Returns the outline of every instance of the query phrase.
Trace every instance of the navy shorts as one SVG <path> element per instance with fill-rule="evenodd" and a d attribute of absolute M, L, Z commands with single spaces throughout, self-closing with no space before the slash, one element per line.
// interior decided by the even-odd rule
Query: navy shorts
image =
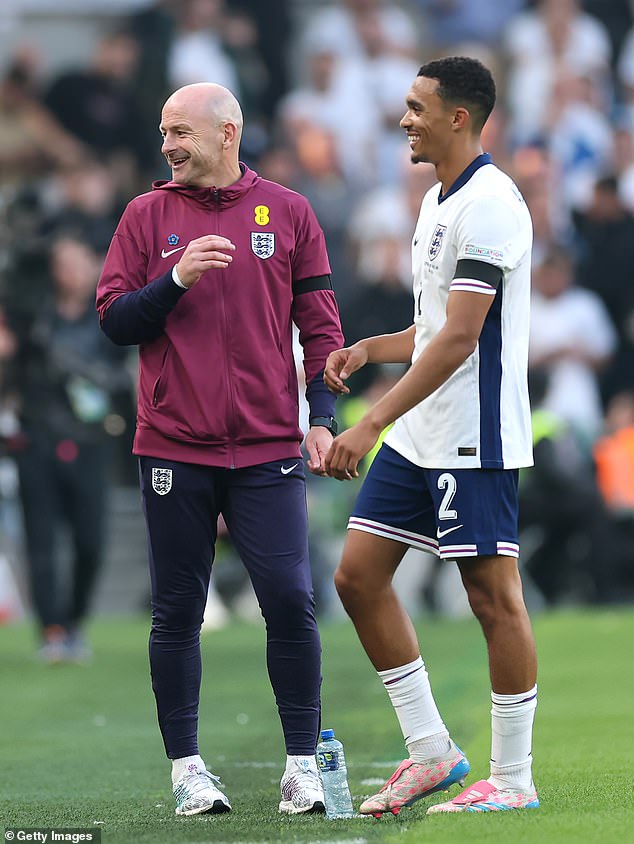
<path fill-rule="evenodd" d="M 518 470 L 466 469 L 426 469 L 413 464 L 384 443 L 369 469 L 348 524 L 348 528 L 372 533 L 438 555 L 443 559 L 498 555 L 519 557 L 518 530 Z"/>

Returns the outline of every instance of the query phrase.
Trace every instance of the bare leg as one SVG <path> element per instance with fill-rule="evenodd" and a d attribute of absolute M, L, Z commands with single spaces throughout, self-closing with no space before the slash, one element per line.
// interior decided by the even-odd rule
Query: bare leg
<path fill-rule="evenodd" d="M 384 683 L 399 722 L 409 754 L 382 789 L 361 804 L 360 813 L 378 816 L 386 812 L 399 813 L 402 807 L 458 782 L 462 783 L 469 768 L 466 758 L 451 740 L 437 708 L 411 620 L 394 592 L 392 579 L 407 548 L 403 544 L 361 531 L 350 530 L 335 581 L 341 599 L 354 624 L 361 642 Z M 403 673 L 405 665 L 410 670 Z"/>
<path fill-rule="evenodd" d="M 403 544 L 358 530 L 349 530 L 341 562 L 335 576 L 335 584 L 341 600 L 355 627 L 360 640 L 368 656 L 376 669 L 381 671 L 410 663 L 419 656 L 419 648 L 412 622 L 393 589 L 392 579 L 407 549 Z"/>
<path fill-rule="evenodd" d="M 471 607 L 481 626 L 487 643 L 492 690 L 499 694 L 516 694 L 532 689 L 536 682 L 537 666 L 535 644 L 530 621 L 524 601 L 521 581 L 516 560 L 508 556 L 493 556 L 460 560 L 458 564 Z"/>

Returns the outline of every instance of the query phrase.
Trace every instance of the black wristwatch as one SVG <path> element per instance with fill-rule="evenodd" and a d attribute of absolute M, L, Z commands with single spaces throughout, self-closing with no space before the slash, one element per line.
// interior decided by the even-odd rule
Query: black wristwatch
<path fill-rule="evenodd" d="M 333 437 L 336 437 L 338 432 L 338 424 L 335 418 L 331 416 L 316 416 L 314 417 L 310 417 L 309 421 L 310 427 L 318 426 L 322 426 L 329 430 Z"/>

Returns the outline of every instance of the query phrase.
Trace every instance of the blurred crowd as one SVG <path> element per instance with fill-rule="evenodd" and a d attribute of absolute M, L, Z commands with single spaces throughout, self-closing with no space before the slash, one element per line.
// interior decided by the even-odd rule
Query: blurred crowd
<path fill-rule="evenodd" d="M 477 56 L 492 69 L 498 85 L 498 104 L 484 132 L 485 150 L 516 180 L 532 213 L 535 232 L 530 375 L 535 419 L 536 467 L 522 473 L 524 567 L 528 579 L 546 602 L 629 600 L 634 592 L 634 4 L 629 0 L 351 0 L 306 3 L 301 0 L 121 0 L 100 33 L 89 61 L 48 72 L 45 50 L 17 37 L 0 79 L 0 428 L 4 459 L 17 467 L 34 604 L 52 590 L 49 561 L 55 518 L 64 519 L 71 531 L 80 583 L 64 610 L 72 622 L 83 614 L 100 564 L 105 498 L 85 513 L 86 499 L 111 483 L 135 484 L 135 464 L 129 453 L 133 426 L 135 352 L 122 352 L 102 342 L 92 304 L 99 267 L 125 202 L 168 174 L 160 155 L 159 112 L 165 97 L 177 87 L 196 81 L 218 81 L 237 94 L 245 113 L 243 159 L 262 175 L 306 194 L 325 231 L 346 340 L 399 330 L 411 322 L 410 243 L 422 195 L 435 181 L 433 167 L 411 164 L 400 122 L 406 93 L 421 64 L 440 55 Z M 330 547 L 319 538 L 340 534 L 355 491 L 319 478 L 311 483 L 316 571 Z M 344 424 L 358 417 L 367 401 L 399 376 L 398 368 L 357 374 L 351 400 L 338 411 Z M 433 589 L 423 591 L 433 609 Z M 12 20 L 19 36 L 20 12 Z"/>

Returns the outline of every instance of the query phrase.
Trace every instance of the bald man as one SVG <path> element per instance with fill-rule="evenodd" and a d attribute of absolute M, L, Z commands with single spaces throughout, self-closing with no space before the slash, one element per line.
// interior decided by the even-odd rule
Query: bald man
<path fill-rule="evenodd" d="M 117 345 L 139 344 L 138 416 L 133 451 L 137 456 L 148 535 L 152 598 L 150 665 L 160 728 L 171 767 L 177 815 L 231 811 L 230 803 L 200 755 L 197 741 L 201 662 L 199 637 L 214 553 L 218 516 L 222 514 L 250 577 L 266 624 L 268 669 L 283 729 L 287 758 L 278 810 L 291 814 L 324 811 L 324 797 L 314 758 L 320 720 L 320 650 L 308 553 L 305 481 L 298 416 L 298 389 L 292 344 L 292 323 L 300 329 L 311 423 L 306 438 L 309 471 L 324 475 L 324 459 L 336 431 L 334 399 L 322 381 L 327 355 L 343 343 L 323 233 L 306 198 L 262 178 L 238 160 L 243 120 L 239 104 L 229 90 L 214 84 L 193 84 L 177 90 L 165 103 L 161 117 L 162 151 L 172 171 L 172 180 L 154 182 L 152 191 L 136 198 L 127 206 L 112 241 L 98 286 L 97 305 L 103 330 Z"/>

